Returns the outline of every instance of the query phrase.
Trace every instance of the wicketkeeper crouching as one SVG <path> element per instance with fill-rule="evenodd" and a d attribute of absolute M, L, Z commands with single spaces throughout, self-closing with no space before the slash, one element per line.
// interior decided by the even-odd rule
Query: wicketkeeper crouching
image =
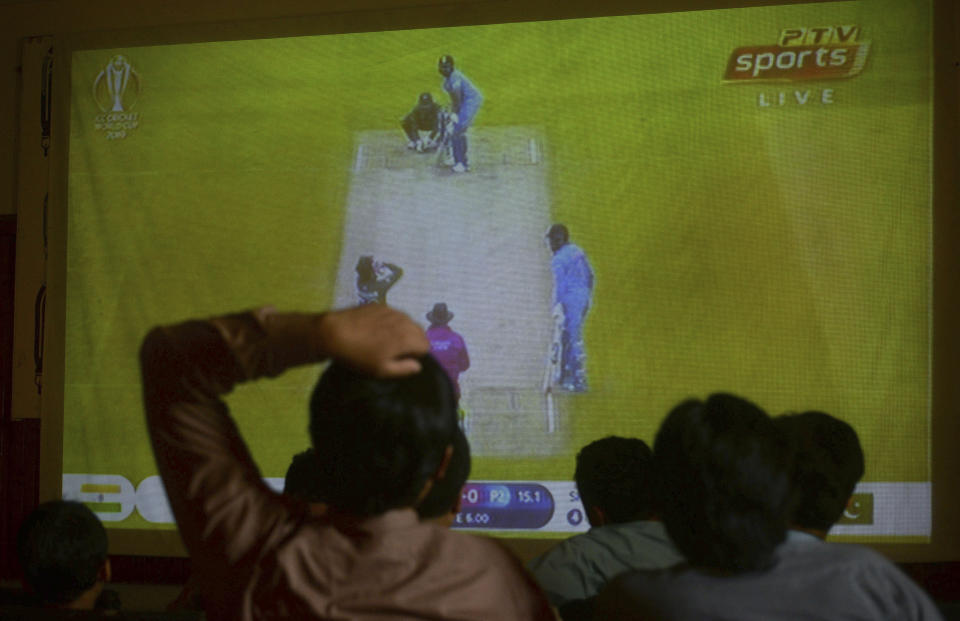
<path fill-rule="evenodd" d="M 401 124 L 408 141 L 406 148 L 420 152 L 432 151 L 447 143 L 449 132 L 448 126 L 450 122 L 449 113 L 441 106 L 435 102 L 429 92 L 420 93 L 417 104 L 402 120 Z M 427 137 L 423 137 L 422 133 L 427 133 Z"/>

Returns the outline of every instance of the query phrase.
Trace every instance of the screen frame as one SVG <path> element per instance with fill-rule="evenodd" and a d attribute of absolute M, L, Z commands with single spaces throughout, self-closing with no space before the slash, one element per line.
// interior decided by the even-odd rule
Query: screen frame
<path fill-rule="evenodd" d="M 789 1 L 648 1 L 641 7 L 629 2 L 465 2 L 410 6 L 386 0 L 354 11 L 335 5 L 328 13 L 303 16 L 225 21 L 149 28 L 73 33 L 58 37 L 55 51 L 54 114 L 50 204 L 48 222 L 49 243 L 45 388 L 41 406 L 40 500 L 60 498 L 61 489 L 66 306 L 67 186 L 70 110 L 69 68 L 73 52 L 91 49 L 413 29 L 714 9 L 815 3 L 809 0 Z M 954 271 L 960 262 L 960 218 L 955 207 L 960 201 L 957 188 L 960 102 L 960 41 L 960 9 L 947 0 L 933 0 L 934 133 L 933 150 L 933 283 L 931 439 L 932 485 L 936 490 L 960 489 L 960 457 L 950 441 L 960 437 L 960 420 L 953 413 L 960 411 L 960 388 L 954 380 L 960 375 L 960 331 L 954 320 L 960 307 L 960 283 Z M 960 560 L 960 526 L 960 503 L 960 499 L 934 491 L 932 503 L 933 528 L 930 544 L 867 544 L 900 563 Z M 177 531 L 108 530 L 111 553 L 157 556 L 182 556 L 186 554 Z M 511 533 L 503 540 L 523 557 L 535 556 L 557 542 L 557 538 L 517 537 Z M 19 326 L 32 324 L 18 319 Z"/>

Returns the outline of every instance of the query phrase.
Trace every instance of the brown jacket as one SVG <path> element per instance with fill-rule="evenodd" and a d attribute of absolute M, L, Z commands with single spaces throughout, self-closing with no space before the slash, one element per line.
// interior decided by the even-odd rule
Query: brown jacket
<path fill-rule="evenodd" d="M 141 359 L 147 420 L 160 473 L 184 542 L 195 564 L 209 619 L 242 620 L 277 618 L 354 620 L 406 619 L 547 620 L 554 618 L 542 593 L 518 562 L 492 540 L 462 534 L 419 521 L 413 509 L 397 509 L 373 518 L 358 520 L 310 517 L 307 505 L 273 492 L 265 484 L 221 398 L 240 382 L 281 374 L 287 368 L 321 361 L 320 347 L 312 339 L 317 315 L 250 313 L 153 329 L 142 346 Z"/>

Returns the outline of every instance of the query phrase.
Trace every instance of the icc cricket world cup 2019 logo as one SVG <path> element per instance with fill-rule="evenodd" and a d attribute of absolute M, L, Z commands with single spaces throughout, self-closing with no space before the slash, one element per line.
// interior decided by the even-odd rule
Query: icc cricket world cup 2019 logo
<path fill-rule="evenodd" d="M 140 114 L 132 111 L 141 94 L 141 80 L 139 75 L 125 56 L 118 54 L 111 58 L 98 74 L 93 82 L 93 93 L 94 99 L 101 112 L 95 119 L 96 130 L 104 131 L 107 140 L 125 139 L 130 132 L 139 126 Z"/>

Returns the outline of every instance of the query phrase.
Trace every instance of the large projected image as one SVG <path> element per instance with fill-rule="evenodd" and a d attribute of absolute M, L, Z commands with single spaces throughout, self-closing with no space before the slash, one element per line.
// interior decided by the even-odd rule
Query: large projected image
<path fill-rule="evenodd" d="M 890 541 L 926 541 L 930 533 L 931 86 L 929 5 L 849 2 L 545 22 L 79 51 L 72 53 L 69 171 L 63 493 L 88 503 L 112 529 L 175 529 L 147 440 L 136 359 L 139 342 L 153 325 L 269 304 L 291 311 L 385 302 L 420 321 L 461 396 L 460 418 L 475 457 L 457 526 L 509 533 L 568 533 L 588 528 L 571 478 L 577 449 L 608 434 L 651 440 L 661 419 L 681 399 L 721 390 L 745 395 L 772 413 L 821 409 L 853 424 L 867 452 L 868 471 L 835 535 Z M 227 402 L 265 478 L 277 489 L 293 455 L 308 447 L 306 403 L 320 369 L 311 367 L 237 389 Z"/>

